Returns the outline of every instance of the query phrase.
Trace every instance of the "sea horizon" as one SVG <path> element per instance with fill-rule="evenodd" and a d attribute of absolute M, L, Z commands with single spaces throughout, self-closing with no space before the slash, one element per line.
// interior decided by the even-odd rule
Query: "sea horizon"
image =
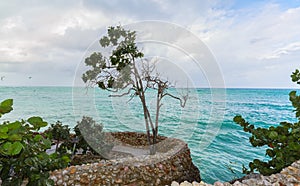
<path fill-rule="evenodd" d="M 276 89 L 285 89 L 290 90 L 295 89 L 300 89 L 299 87 L 297 88 L 297 84 L 295 87 L 193 87 L 189 88 L 183 87 L 172 87 L 168 89 L 177 89 L 175 88 L 184 89 Z M 70 88 L 74 88 L 78 87 L 81 88 L 85 88 L 88 86 L 78 86 L 60 85 L 21 85 L 23 86 L 17 85 L 0 85 L 1 88 L 12 87 L 25 87 L 23 88 L 29 87 L 27 88 L 34 87 L 46 87 L 44 88 L 50 87 L 48 88 L 55 87 Z M 90 88 L 99 88 L 97 87 L 87 87 Z"/>

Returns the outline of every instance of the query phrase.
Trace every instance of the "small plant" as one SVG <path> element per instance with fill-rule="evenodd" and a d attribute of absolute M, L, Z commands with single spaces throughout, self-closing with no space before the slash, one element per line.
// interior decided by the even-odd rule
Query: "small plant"
<path fill-rule="evenodd" d="M 291 103 L 295 109 L 296 117 L 299 121 L 297 123 L 281 122 L 279 126 L 272 126 L 267 129 L 265 128 L 256 128 L 245 120 L 242 116 L 238 116 L 234 117 L 234 121 L 242 127 L 244 131 L 253 134 L 249 139 L 250 143 L 255 147 L 266 146 L 270 147 L 266 149 L 266 156 L 270 156 L 270 160 L 266 162 L 256 159 L 249 163 L 250 171 L 243 166 L 243 172 L 248 174 L 256 170 L 265 175 L 269 175 L 280 172 L 284 168 L 290 165 L 294 162 L 300 159 L 300 96 L 296 95 L 296 91 L 291 91 L 289 95 Z M 293 82 L 300 84 L 300 73 L 297 69 L 291 76 Z"/>
<path fill-rule="evenodd" d="M 62 122 L 58 121 L 54 124 L 51 124 L 51 125 L 47 131 L 45 132 L 47 133 L 51 136 L 52 140 L 55 140 L 56 146 L 56 147 L 55 151 L 56 153 L 59 148 L 60 143 L 64 142 L 69 142 L 70 140 L 70 129 L 68 125 L 62 125 Z"/>
<path fill-rule="evenodd" d="M 53 180 L 49 179 L 49 171 L 66 167 L 70 160 L 68 156 L 60 156 L 56 153 L 51 154 L 47 154 L 46 150 L 51 148 L 51 140 L 38 133 L 41 128 L 47 126 L 47 122 L 43 121 L 43 119 L 39 117 L 32 117 L 26 120 L 17 121 L 13 122 L 7 121 L 0 125 L 0 176 L 2 181 L 2 185 L 6 186 L 11 185 L 15 185 L 17 186 L 22 184 L 23 180 L 28 179 L 28 185 L 52 185 L 54 184 Z M 4 114 L 8 113 L 13 110 L 12 106 L 14 101 L 11 98 L 0 103 L 0 117 Z"/>

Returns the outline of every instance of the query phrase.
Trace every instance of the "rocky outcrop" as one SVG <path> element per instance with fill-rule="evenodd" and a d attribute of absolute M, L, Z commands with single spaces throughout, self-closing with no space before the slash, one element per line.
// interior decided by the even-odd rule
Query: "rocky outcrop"
<path fill-rule="evenodd" d="M 180 182 L 185 180 L 201 182 L 199 170 L 193 163 L 191 158 L 190 151 L 186 143 L 181 140 L 173 138 L 159 137 L 158 140 L 160 142 L 156 144 L 157 152 L 155 155 L 146 155 L 131 157 L 119 158 L 87 164 L 74 166 L 69 167 L 65 169 L 53 171 L 50 178 L 54 180 L 56 185 L 150 185 L 170 185 L 174 180 Z M 123 132 L 119 133 L 110 133 L 111 137 L 110 140 L 118 141 L 117 145 L 126 145 L 134 147 L 142 147 L 146 148 L 146 135 L 141 133 Z"/>
<path fill-rule="evenodd" d="M 279 173 L 270 175 L 271 176 L 265 176 L 258 174 L 256 174 L 248 175 L 242 178 L 232 181 L 231 183 L 227 182 L 223 183 L 219 182 L 215 182 L 213 185 L 202 182 L 187 182 L 189 181 L 179 182 L 173 181 L 170 186 L 300 186 L 300 160 L 295 162 L 292 165 L 285 168 Z"/>

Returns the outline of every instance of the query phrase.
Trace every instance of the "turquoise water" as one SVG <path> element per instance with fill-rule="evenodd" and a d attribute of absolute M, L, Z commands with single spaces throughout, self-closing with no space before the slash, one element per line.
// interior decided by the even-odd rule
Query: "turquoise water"
<path fill-rule="evenodd" d="M 219 91 L 221 90 L 199 89 L 193 89 L 188 102 L 186 108 L 182 109 L 176 100 L 166 99 L 161 110 L 160 125 L 160 129 L 159 133 L 167 136 L 180 138 L 187 141 L 191 150 L 194 163 L 200 169 L 202 178 L 205 182 L 212 183 L 217 180 L 226 181 L 242 176 L 241 171 L 242 164 L 248 165 L 248 162 L 255 158 L 266 159 L 263 148 L 254 148 L 249 144 L 248 139 L 249 135 L 241 130 L 241 128 L 232 121 L 233 117 L 238 114 L 242 115 L 251 123 L 261 127 L 267 127 L 271 125 L 276 125 L 281 121 L 295 121 L 288 95 L 291 90 L 283 89 L 227 89 L 225 94 L 215 100 L 212 91 Z M 116 97 L 110 98 L 108 93 L 99 91 L 98 89 L 81 92 L 69 87 L 0 87 L 0 101 L 9 98 L 14 98 L 14 111 L 1 118 L 0 121 L 9 120 L 25 119 L 31 116 L 42 116 L 48 123 L 54 123 L 58 120 L 73 127 L 79 119 L 84 115 L 92 116 L 96 120 L 102 123 L 107 131 L 144 131 L 142 110 L 137 99 L 134 99 L 128 102 L 128 97 Z M 153 110 L 155 102 L 154 92 L 150 92 L 149 101 L 149 107 Z M 177 90 L 170 90 L 175 94 L 181 92 Z"/>

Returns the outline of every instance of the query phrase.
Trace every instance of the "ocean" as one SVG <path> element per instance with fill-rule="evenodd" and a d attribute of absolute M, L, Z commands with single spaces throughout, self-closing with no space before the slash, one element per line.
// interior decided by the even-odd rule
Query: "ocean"
<path fill-rule="evenodd" d="M 197 89 L 189 90 L 189 97 L 185 108 L 181 108 L 178 101 L 170 98 L 165 99 L 161 108 L 159 134 L 171 137 L 176 137 L 185 140 L 189 145 L 194 164 L 199 168 L 203 180 L 208 183 L 213 183 L 216 181 L 228 181 L 243 176 L 241 172 L 243 164 L 247 166 L 249 162 L 255 158 L 268 160 L 265 154 L 264 148 L 256 148 L 252 147 L 248 140 L 250 135 L 242 130 L 243 129 L 233 122 L 233 117 L 238 114 L 243 116 L 247 121 L 258 127 L 267 127 L 277 125 L 282 121 L 296 122 L 292 107 L 288 95 L 291 90 L 285 89 L 204 89 Z M 83 115 L 92 117 L 98 122 L 104 124 L 104 131 L 145 131 L 143 120 L 142 109 L 138 99 L 134 97 L 130 101 L 130 96 L 118 97 L 109 97 L 110 93 L 101 91 L 98 89 L 87 89 L 67 87 L 0 87 L 0 101 L 10 98 L 14 99 L 14 110 L 0 118 L 1 123 L 6 120 L 12 120 L 26 119 L 32 116 L 40 116 L 50 124 L 60 121 L 64 124 L 68 125 L 72 127 L 80 120 Z M 148 102 L 152 114 L 155 110 L 155 92 L 149 91 Z M 186 91 L 185 89 L 171 89 L 170 92 L 177 95 Z"/>

